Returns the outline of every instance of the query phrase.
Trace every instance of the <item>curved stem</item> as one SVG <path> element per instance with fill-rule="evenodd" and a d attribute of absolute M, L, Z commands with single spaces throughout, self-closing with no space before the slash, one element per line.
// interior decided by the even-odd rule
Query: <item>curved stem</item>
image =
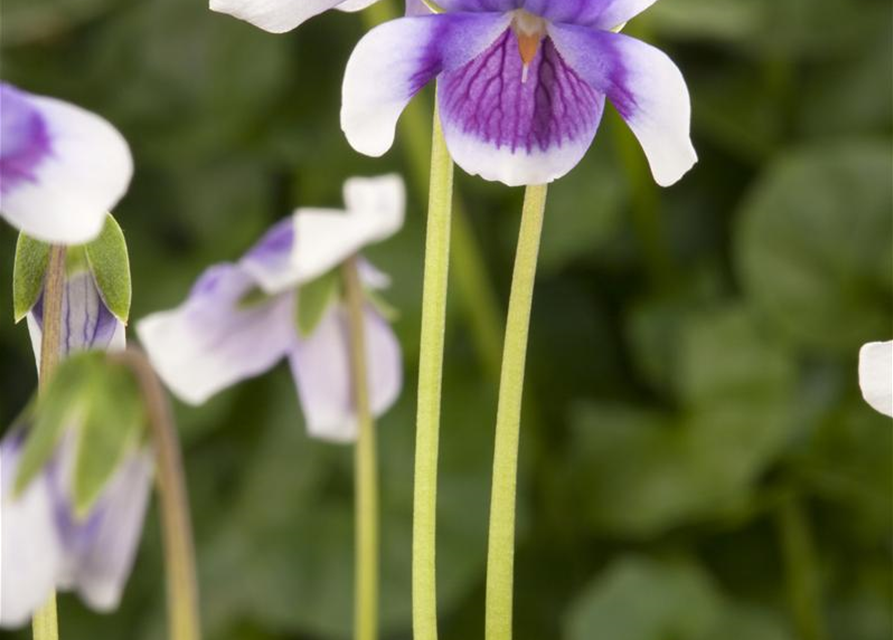
<path fill-rule="evenodd" d="M 138 381 L 146 407 L 156 456 L 158 490 L 165 555 L 169 625 L 168 639 L 173 640 L 197 640 L 201 638 L 195 558 L 191 523 L 180 448 L 169 401 L 155 373 L 144 354 L 132 348 L 124 352 L 113 354 L 111 358 L 121 361 L 132 370 Z"/>
<path fill-rule="evenodd" d="M 486 640 L 509 640 L 512 636 L 513 577 L 514 563 L 516 490 L 521 411 L 529 325 L 537 263 L 547 192 L 547 185 L 527 186 L 524 202 L 507 318 L 496 426 L 487 567 L 485 636 Z"/>
<path fill-rule="evenodd" d="M 65 262 L 66 250 L 64 246 L 52 245 L 50 250 L 43 295 L 43 313 L 40 363 L 39 368 L 39 383 L 41 390 L 45 388 L 61 358 L 61 320 L 65 282 Z M 32 631 L 34 640 L 57 640 L 59 636 L 55 591 L 51 591 L 44 605 L 36 611 L 32 619 Z"/>
<path fill-rule="evenodd" d="M 437 640 L 436 578 L 436 523 L 437 477 L 442 381 L 442 370 L 445 332 L 450 242 L 453 165 L 443 137 L 438 112 L 435 106 L 431 163 L 431 172 L 423 289 L 414 485 L 412 577 L 413 627 L 415 640 Z"/>
<path fill-rule="evenodd" d="M 364 332 L 364 296 L 355 258 L 351 258 L 343 267 L 343 277 L 345 288 L 350 339 L 351 369 L 355 405 L 358 423 L 358 434 L 355 449 L 355 490 L 356 530 L 355 553 L 356 558 L 355 599 L 355 640 L 376 640 L 378 633 L 379 539 L 378 474 L 375 428 L 370 408 L 365 337 Z"/>

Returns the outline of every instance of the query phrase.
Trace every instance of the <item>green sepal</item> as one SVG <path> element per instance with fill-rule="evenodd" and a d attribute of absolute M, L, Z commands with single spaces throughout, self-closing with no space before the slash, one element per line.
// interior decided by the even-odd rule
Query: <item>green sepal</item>
<path fill-rule="evenodd" d="M 88 516 L 108 483 L 128 453 L 134 450 L 138 444 L 146 418 L 145 412 L 138 385 L 132 373 L 124 365 L 107 362 L 93 372 L 85 390 L 87 398 L 85 409 L 78 432 L 77 450 L 73 474 L 72 495 L 75 519 L 82 520 Z"/>
<path fill-rule="evenodd" d="M 306 338 L 312 334 L 323 318 L 326 311 L 339 294 L 340 290 L 339 270 L 330 271 L 316 279 L 301 285 L 296 296 L 296 319 L 299 336 Z"/>
<path fill-rule="evenodd" d="M 13 277 L 13 293 L 14 319 L 16 323 L 22 320 L 36 303 L 42 293 L 46 272 L 48 266 L 50 245 L 20 233 L 17 241 Z"/>
<path fill-rule="evenodd" d="M 237 306 L 240 309 L 246 310 L 265 304 L 271 300 L 271 296 L 258 287 L 254 287 L 247 291 L 238 301 Z"/>
<path fill-rule="evenodd" d="M 105 224 L 99 236 L 85 246 L 87 260 L 101 297 L 107 308 L 120 320 L 126 324 L 129 317 L 131 302 L 131 281 L 128 251 L 123 232 L 113 216 L 108 214 Z"/>
<path fill-rule="evenodd" d="M 399 310 L 385 299 L 378 291 L 371 289 L 366 289 L 365 292 L 366 299 L 387 322 L 392 323 L 399 319 L 400 315 Z"/>
<path fill-rule="evenodd" d="M 65 273 L 67 278 L 71 278 L 76 275 L 90 269 L 86 254 L 86 249 L 84 245 L 77 245 L 75 246 L 67 246 L 65 254 Z"/>
<path fill-rule="evenodd" d="M 53 455 L 64 427 L 76 424 L 85 407 L 84 385 L 97 365 L 99 354 L 84 353 L 66 360 L 57 368 L 45 391 L 32 401 L 17 423 L 32 424 L 23 450 L 14 485 L 14 495 L 20 495 L 37 475 Z"/>

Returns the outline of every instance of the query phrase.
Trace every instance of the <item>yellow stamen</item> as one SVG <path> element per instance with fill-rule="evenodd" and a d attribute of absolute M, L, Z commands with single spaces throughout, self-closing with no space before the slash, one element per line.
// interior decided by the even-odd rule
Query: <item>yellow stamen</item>
<path fill-rule="evenodd" d="M 515 13 L 512 26 L 518 41 L 519 53 L 523 63 L 522 83 L 527 80 L 529 66 L 536 56 L 543 38 L 546 36 L 546 21 L 526 11 L 518 9 Z"/>

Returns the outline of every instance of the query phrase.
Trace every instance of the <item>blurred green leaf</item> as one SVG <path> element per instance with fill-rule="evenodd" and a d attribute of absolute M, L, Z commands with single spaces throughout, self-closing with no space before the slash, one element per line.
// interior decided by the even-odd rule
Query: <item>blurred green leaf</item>
<path fill-rule="evenodd" d="M 323 318 L 331 303 L 336 300 L 340 290 L 340 282 L 341 270 L 336 268 L 310 282 L 305 283 L 300 286 L 296 299 L 296 318 L 299 335 L 306 337 L 310 336 Z"/>
<path fill-rule="evenodd" d="M 85 246 L 87 259 L 98 289 L 107 308 L 122 322 L 126 324 L 129 316 L 132 295 L 129 256 L 124 234 L 114 217 L 110 213 L 99 236 Z"/>
<path fill-rule="evenodd" d="M 46 271 L 49 260 L 49 245 L 20 233 L 16 244 L 15 261 L 13 280 L 13 296 L 14 318 L 16 323 L 22 320 L 36 303 L 42 294 Z"/>

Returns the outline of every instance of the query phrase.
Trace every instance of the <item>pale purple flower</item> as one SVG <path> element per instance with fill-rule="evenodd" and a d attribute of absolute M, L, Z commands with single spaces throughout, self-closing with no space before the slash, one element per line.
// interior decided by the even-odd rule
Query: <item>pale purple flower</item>
<path fill-rule="evenodd" d="M 147 448 L 137 444 L 125 455 L 91 511 L 82 520 L 75 517 L 72 502 L 72 465 L 79 446 L 91 446 L 71 431 L 64 434 L 52 458 L 20 496 L 13 496 L 13 488 L 25 439 L 23 430 L 15 430 L 0 441 L 0 609 L 0 627 L 22 626 L 44 602 L 52 589 L 77 591 L 86 604 L 99 611 L 108 611 L 117 607 L 135 558 L 151 488 L 153 464 Z M 91 273 L 85 270 L 68 276 L 64 290 L 60 348 L 63 356 L 85 349 L 121 350 L 125 343 L 124 323 L 110 312 L 103 302 Z M 36 358 L 39 363 L 43 304 L 40 298 L 27 316 Z"/>
<path fill-rule="evenodd" d="M 697 160 L 690 138 L 690 99 L 684 79 L 675 64 L 660 50 L 616 31 L 656 0 L 441 0 L 444 13 L 400 18 L 373 29 L 359 42 L 348 63 L 344 80 L 341 125 L 352 147 L 370 156 L 380 156 L 392 146 L 397 119 L 411 98 L 430 81 L 437 78 L 437 98 L 447 146 L 456 163 L 469 173 L 514 186 L 550 182 L 566 174 L 579 162 L 592 143 L 608 99 L 639 140 L 657 183 L 664 186 L 677 182 Z"/>
<path fill-rule="evenodd" d="M 861 348 L 859 356 L 859 381 L 863 396 L 867 403 L 880 413 L 893 417 L 893 341 L 867 343 Z"/>
<path fill-rule="evenodd" d="M 34 238 L 56 244 L 83 244 L 95 238 L 102 229 L 106 216 L 126 191 L 132 174 L 132 159 L 127 143 L 116 129 L 102 118 L 77 106 L 52 98 L 30 94 L 0 81 L 0 215 L 15 227 Z"/>
<path fill-rule="evenodd" d="M 213 265 L 199 278 L 186 301 L 177 308 L 149 316 L 138 323 L 137 331 L 157 372 L 176 395 L 190 404 L 199 404 L 228 386 L 266 371 L 287 358 L 311 435 L 340 442 L 355 439 L 357 425 L 351 390 L 349 340 L 345 304 L 335 295 L 324 308 L 318 323 L 309 335 L 301 335 L 296 318 L 305 286 L 325 276 L 365 246 L 391 236 L 403 225 L 404 187 L 396 175 L 373 179 L 350 179 L 345 186 L 346 211 L 299 208 L 292 217 L 277 224 L 238 262 Z M 373 303 L 365 303 L 365 326 L 371 409 L 377 416 L 387 410 L 397 398 L 402 384 L 401 351 L 390 326 Z M 387 285 L 387 277 L 362 261 L 361 279 L 369 290 Z"/>

